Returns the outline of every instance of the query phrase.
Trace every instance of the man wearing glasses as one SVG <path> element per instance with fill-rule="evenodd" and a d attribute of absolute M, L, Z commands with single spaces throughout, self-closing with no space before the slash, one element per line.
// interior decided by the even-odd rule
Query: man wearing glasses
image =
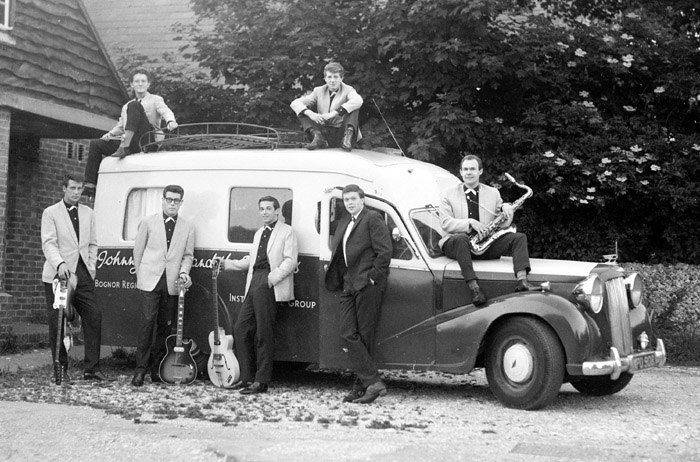
<path fill-rule="evenodd" d="M 160 360 L 164 357 L 166 351 L 165 342 L 177 312 L 177 293 L 176 282 L 179 277 L 187 288 L 192 284 L 189 274 L 193 261 L 194 242 L 195 236 L 194 227 L 190 222 L 179 216 L 178 212 L 183 201 L 184 191 L 180 185 L 168 185 L 163 189 L 162 211 L 143 219 L 139 226 L 134 246 L 133 257 L 137 280 L 137 287 L 142 297 L 141 310 L 143 317 L 143 323 L 139 331 L 136 356 L 136 370 L 131 382 L 134 387 L 143 386 L 146 372 L 150 370 L 152 383 L 161 382 L 157 371 Z M 154 325 L 156 329 L 155 340 L 153 337 Z"/>

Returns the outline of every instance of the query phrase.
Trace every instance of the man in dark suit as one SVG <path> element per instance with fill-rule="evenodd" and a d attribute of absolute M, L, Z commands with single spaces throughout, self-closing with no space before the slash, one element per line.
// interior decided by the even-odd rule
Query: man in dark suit
<path fill-rule="evenodd" d="M 137 280 L 137 286 L 142 298 L 141 310 L 144 318 L 138 337 L 136 356 L 136 370 L 131 382 L 134 387 L 143 386 L 146 372 L 151 368 L 151 379 L 153 383 L 161 381 L 156 369 L 166 352 L 165 341 L 171 330 L 171 326 L 177 309 L 177 278 L 181 279 L 187 288 L 192 285 L 189 274 L 193 261 L 195 233 L 193 224 L 178 215 L 184 196 L 184 189 L 178 185 L 168 185 L 163 190 L 162 211 L 143 219 L 139 226 L 134 245 L 133 257 Z M 155 340 L 153 335 L 154 325 L 156 330 Z"/>
<path fill-rule="evenodd" d="M 442 192 L 440 211 L 441 226 L 447 234 L 440 240 L 439 244 L 446 256 L 457 260 L 465 280 L 472 294 L 472 303 L 477 306 L 485 304 L 487 300 L 477 281 L 472 262 L 472 258 L 491 259 L 499 258 L 504 255 L 512 255 L 514 271 L 517 280 L 515 292 L 526 291 L 536 289 L 527 281 L 527 275 L 530 270 L 529 254 L 526 235 L 522 233 L 508 233 L 495 240 L 483 254 L 476 256 L 471 253 L 470 235 L 477 234 L 481 238 L 486 237 L 487 225 L 496 218 L 499 213 L 503 213 L 507 218 L 500 227 L 507 228 L 513 220 L 513 208 L 511 204 L 504 203 L 498 190 L 479 181 L 483 171 L 482 160 L 474 155 L 467 155 L 461 160 L 460 171 L 463 182 Z"/>
<path fill-rule="evenodd" d="M 94 215 L 90 208 L 78 203 L 82 194 L 84 181 L 82 176 L 68 174 L 63 183 L 63 200 L 45 209 L 42 215 L 41 227 L 42 249 L 46 259 L 43 267 L 42 276 L 48 309 L 50 339 L 56 339 L 58 334 L 58 313 L 53 308 L 54 299 L 53 280 L 56 274 L 61 280 L 77 279 L 73 294 L 73 304 L 81 318 L 85 344 L 84 380 L 109 380 L 100 370 L 101 325 L 102 313 L 96 304 L 94 281 L 98 248 Z M 58 357 L 62 367 L 63 383 L 69 383 L 67 352 L 62 343 L 59 351 L 55 351 L 57 342 L 51 340 L 51 347 L 54 360 Z"/>
<path fill-rule="evenodd" d="M 392 244 L 387 225 L 379 214 L 364 207 L 364 191 L 357 185 L 351 184 L 344 187 L 342 195 L 344 204 L 349 215 L 340 220 L 332 244 L 332 255 L 325 279 L 327 289 L 331 291 L 343 290 L 340 299 L 340 333 L 344 346 L 343 351 L 348 353 L 356 377 L 351 391 L 343 400 L 344 402 L 371 403 L 378 397 L 386 395 L 387 389 L 380 377 L 372 356 L 376 326 L 379 317 L 383 294 L 386 288 L 389 268 L 392 252 Z"/>

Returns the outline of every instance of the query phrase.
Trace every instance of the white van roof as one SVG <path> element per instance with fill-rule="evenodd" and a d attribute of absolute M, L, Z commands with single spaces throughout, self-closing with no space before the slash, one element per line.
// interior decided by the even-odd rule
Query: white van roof
<path fill-rule="evenodd" d="M 341 174 L 345 183 L 332 186 L 342 186 L 355 182 L 365 189 L 365 193 L 413 208 L 431 204 L 438 207 L 441 190 L 459 182 L 458 178 L 442 168 L 435 165 L 401 156 L 374 151 L 358 150 L 347 152 L 340 149 L 326 149 L 311 151 L 304 149 L 250 149 L 167 151 L 135 154 L 122 159 L 106 157 L 100 165 L 100 176 L 133 172 L 204 171 L 225 171 L 304 172 L 320 174 Z M 325 182 L 315 176 L 308 181 Z"/>

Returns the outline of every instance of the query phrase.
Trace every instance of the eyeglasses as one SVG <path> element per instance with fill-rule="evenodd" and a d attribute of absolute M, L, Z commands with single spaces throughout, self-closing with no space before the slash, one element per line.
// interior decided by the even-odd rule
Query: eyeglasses
<path fill-rule="evenodd" d="M 163 199 L 169 204 L 179 205 L 182 201 L 181 199 L 177 198 L 164 197 Z"/>

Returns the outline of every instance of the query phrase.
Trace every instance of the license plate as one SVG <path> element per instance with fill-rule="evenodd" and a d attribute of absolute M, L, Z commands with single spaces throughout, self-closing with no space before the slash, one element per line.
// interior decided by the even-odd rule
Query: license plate
<path fill-rule="evenodd" d="M 654 352 L 647 353 L 634 356 L 631 361 L 631 371 L 637 371 L 657 366 Z"/>

